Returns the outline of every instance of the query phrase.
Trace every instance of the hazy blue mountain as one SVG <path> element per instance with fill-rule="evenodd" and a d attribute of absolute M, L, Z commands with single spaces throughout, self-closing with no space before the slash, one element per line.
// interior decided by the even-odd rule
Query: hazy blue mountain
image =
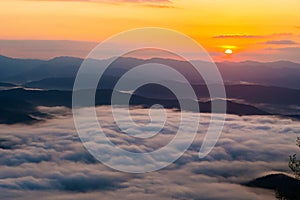
<path fill-rule="evenodd" d="M 54 90 L 72 90 L 74 82 L 74 78 L 66 78 L 60 77 L 58 78 L 46 78 L 38 81 L 34 81 L 30 82 L 24 84 L 24 87 L 41 89 Z"/>
<path fill-rule="evenodd" d="M 59 57 L 41 63 L 40 65 L 36 66 L 35 67 L 18 74 L 18 75 L 7 77 L 7 81 L 18 83 L 22 83 L 26 82 L 35 81 L 48 78 L 67 77 L 75 77 L 80 66 L 82 62 L 82 59 L 69 57 Z"/>
<path fill-rule="evenodd" d="M 295 63 L 287 61 L 269 62 L 263 63 L 259 62 L 248 61 L 244 62 L 240 62 L 236 63 L 232 62 L 227 62 L 217 63 L 219 69 L 222 75 L 224 80 L 230 82 L 246 82 L 259 84 L 293 88 L 300 88 L 300 64 Z"/>
<path fill-rule="evenodd" d="M 15 87 L 16 85 L 9 83 L 0 82 L 0 87 Z"/>
<path fill-rule="evenodd" d="M 58 77 L 56 78 L 47 78 L 35 81 L 28 82 L 23 84 L 24 87 L 31 88 L 41 89 L 54 90 L 73 90 L 73 87 L 75 79 L 74 77 Z M 101 80 L 101 86 L 99 83 L 98 88 L 112 89 L 114 85 L 114 83 L 120 78 L 113 76 L 103 76 Z"/>
<path fill-rule="evenodd" d="M 46 61 L 31 59 L 19 59 L 11 58 L 3 56 L 0 55 L 0 78 L 1 82 L 6 79 L 9 80 L 10 78 L 8 77 L 19 75 L 31 70 L 41 65 L 42 64 L 48 62 Z"/>
<path fill-rule="evenodd" d="M 264 63 L 251 61 L 244 62 L 226 62 L 216 63 L 226 83 L 233 83 L 237 84 L 243 82 L 260 84 L 261 85 L 268 85 L 300 89 L 300 64 L 287 61 L 269 62 Z M 0 81 L 5 82 L 25 83 L 26 82 L 37 81 L 50 78 L 74 78 L 83 60 L 79 58 L 65 57 L 59 57 L 47 61 L 16 59 L 4 57 L 0 57 Z M 182 73 L 192 84 L 203 84 L 203 79 L 196 72 L 190 63 L 171 59 L 154 58 L 145 60 L 141 59 L 124 57 L 116 60 L 105 73 L 108 76 L 118 77 L 122 75 L 131 68 L 142 64 L 153 63 L 157 63 L 170 66 Z M 109 60 L 94 60 L 95 67 L 103 67 Z M 168 78 L 167 74 L 163 74 L 158 70 L 153 70 L 153 74 L 159 77 Z M 198 63 L 206 67 L 210 65 L 209 63 L 201 61 L 192 61 L 192 63 Z"/>

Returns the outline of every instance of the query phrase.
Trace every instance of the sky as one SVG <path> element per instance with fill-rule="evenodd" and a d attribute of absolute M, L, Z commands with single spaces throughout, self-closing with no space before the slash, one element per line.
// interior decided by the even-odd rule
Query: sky
<path fill-rule="evenodd" d="M 0 54 L 8 56 L 48 59 L 52 57 L 66 55 L 84 57 L 100 42 L 113 35 L 126 30 L 145 27 L 160 27 L 172 29 L 183 33 L 200 43 L 210 53 L 214 60 L 219 61 L 227 60 L 231 61 L 250 60 L 267 61 L 288 60 L 300 63 L 300 14 L 298 10 L 300 4 L 299 0 L 263 0 L 240 1 L 232 0 L 119 0 L 114 1 L 104 0 L 12 0 L 6 1 L 0 0 Z M 234 53 L 228 56 L 224 53 L 226 49 L 231 49 Z"/>

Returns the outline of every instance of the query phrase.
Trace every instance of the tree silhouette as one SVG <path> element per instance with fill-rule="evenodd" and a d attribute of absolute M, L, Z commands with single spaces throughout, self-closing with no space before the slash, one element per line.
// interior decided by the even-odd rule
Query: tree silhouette
<path fill-rule="evenodd" d="M 300 190 L 299 183 L 293 182 L 292 184 L 284 183 L 286 184 L 286 188 L 284 189 L 277 188 L 275 194 L 276 198 L 279 200 L 299 200 L 300 198 Z M 297 155 L 296 154 L 292 154 L 294 155 L 289 156 L 289 161 L 288 165 L 295 177 L 295 180 L 300 180 L 300 160 L 297 159 Z M 300 147 L 300 137 L 297 137 L 296 142 L 297 146 Z"/>
<path fill-rule="evenodd" d="M 289 164 L 289 167 L 292 171 L 295 176 L 295 178 L 300 179 L 300 160 L 298 160 L 296 154 L 295 154 L 293 155 L 292 155 L 288 158 L 290 158 Z M 296 142 L 298 147 L 300 147 L 300 137 L 297 137 L 297 138 Z"/>

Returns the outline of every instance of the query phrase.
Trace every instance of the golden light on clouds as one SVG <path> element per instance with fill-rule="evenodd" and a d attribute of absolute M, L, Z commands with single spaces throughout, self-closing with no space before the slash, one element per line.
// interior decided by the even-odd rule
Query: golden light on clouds
<path fill-rule="evenodd" d="M 188 0 L 119 0 L 115 1 L 101 0 L 23 0 L 12 0 L 8 1 L 0 1 L 0 16 L 1 24 L 0 39 L 21 40 L 62 40 L 93 41 L 98 42 L 122 31 L 135 28 L 148 27 L 162 27 L 177 30 L 191 37 L 197 41 L 213 54 L 223 54 L 226 49 L 232 49 L 237 57 L 242 52 L 259 52 L 269 48 L 280 48 L 281 42 L 265 43 L 272 40 L 285 41 L 289 40 L 293 47 L 299 47 L 300 37 L 299 21 L 300 17 L 298 10 L 300 6 L 300 1 L 296 0 L 285 1 L 281 0 L 274 1 L 270 0 L 254 0 L 250 3 L 246 1 L 226 0 Z"/>

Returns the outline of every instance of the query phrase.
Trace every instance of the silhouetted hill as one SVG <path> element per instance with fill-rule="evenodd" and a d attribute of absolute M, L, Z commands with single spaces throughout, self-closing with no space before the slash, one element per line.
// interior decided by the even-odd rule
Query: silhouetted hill
<path fill-rule="evenodd" d="M 292 89 L 277 87 L 266 86 L 256 85 L 227 85 L 226 88 L 227 97 L 229 98 L 240 99 L 253 103 L 266 103 L 270 104 L 289 105 L 300 105 L 300 90 Z"/>
<path fill-rule="evenodd" d="M 228 99 L 232 99 L 233 101 L 242 102 L 258 107 L 263 110 L 276 113 L 281 114 L 291 115 L 300 114 L 300 110 L 294 108 L 300 106 L 300 90 L 285 88 L 270 86 L 253 85 L 241 84 L 236 85 L 226 85 L 226 94 Z M 24 86 L 27 87 L 43 89 L 62 90 L 72 90 L 73 88 L 74 78 L 49 78 L 43 80 L 26 83 Z M 141 96 L 148 98 L 163 99 L 173 99 L 176 97 L 165 88 L 157 84 L 148 84 L 144 86 L 142 90 L 135 91 L 135 94 Z M 206 85 L 193 85 L 196 94 L 200 100 L 209 99 L 209 93 Z M 101 88 L 112 89 L 117 81 L 119 77 L 105 76 L 101 80 Z M 182 88 L 184 90 L 183 84 L 179 82 L 174 81 L 168 82 L 178 89 Z"/>
<path fill-rule="evenodd" d="M 232 99 L 242 100 L 246 102 L 253 103 L 277 104 L 280 105 L 300 105 L 300 90 L 285 88 L 271 86 L 253 85 L 241 84 L 236 85 L 225 85 L 226 93 L 227 98 Z M 151 98 L 174 98 L 174 95 L 170 93 L 163 87 L 157 84 L 148 84 L 143 86 L 143 90 L 139 90 L 135 92 L 135 94 Z M 209 98 L 209 93 L 206 85 L 192 85 L 199 99 L 204 98 Z M 185 88 L 179 83 L 173 83 L 173 85 L 177 84 L 176 87 L 179 88 Z"/>
<path fill-rule="evenodd" d="M 50 90 L 72 90 L 73 88 L 74 82 L 74 78 L 47 78 L 45 79 L 41 79 L 43 80 L 29 82 L 23 85 L 26 87 L 31 88 L 45 89 Z"/>
<path fill-rule="evenodd" d="M 20 88 L 18 89 L 4 90 L 0 92 L 0 110 L 3 111 L 0 118 L 0 123 L 16 123 L 20 122 L 27 123 L 31 121 L 34 122 L 40 117 L 42 118 L 47 116 L 37 110 L 37 106 L 46 106 L 50 107 L 57 106 L 63 106 L 71 108 L 72 104 L 72 92 L 70 91 L 44 90 L 46 91 L 34 90 L 25 90 Z M 130 105 L 137 106 L 150 107 L 155 104 L 160 104 L 167 108 L 171 108 L 180 109 L 179 102 L 175 99 L 154 99 L 142 97 L 143 96 L 133 95 L 130 99 Z M 270 114 L 252 106 L 227 101 L 227 113 L 239 115 L 267 115 Z M 97 106 L 104 105 L 110 105 L 112 90 L 98 90 L 96 94 L 95 103 Z M 202 112 L 211 113 L 211 101 L 206 102 L 199 102 L 200 111 Z M 120 96 L 125 96 L 130 94 L 118 92 Z M 185 101 L 193 101 L 188 99 Z"/>
<path fill-rule="evenodd" d="M 241 84 L 237 85 L 225 85 L 227 99 L 237 102 L 241 102 L 244 104 L 249 104 L 253 106 L 257 107 L 268 112 L 286 115 L 294 115 L 300 113 L 300 109 L 296 110 L 300 105 L 300 90 L 284 88 L 270 86 L 252 85 L 247 85 Z M 175 98 L 174 94 L 172 93 L 166 88 L 157 84 L 147 84 L 140 89 L 134 92 L 136 95 L 143 96 L 147 98 L 170 99 Z M 200 100 L 206 99 L 210 98 L 207 86 L 205 85 L 193 85 L 193 89 Z M 175 82 L 171 84 L 178 89 L 184 90 L 183 84 Z"/>
<path fill-rule="evenodd" d="M 259 178 L 258 178 L 247 183 L 245 185 L 249 187 L 254 187 L 268 189 L 274 190 L 276 192 L 276 196 L 280 199 L 293 200 L 299 200 L 300 198 L 300 180 L 295 179 L 283 174 L 273 174 L 271 175 L 266 176 Z"/>
<path fill-rule="evenodd" d="M 21 98 L 15 98 L 8 95 L 2 95 L 0 98 L 0 114 L 1 112 L 0 119 L 0 123 L 8 124 L 21 123 L 31 123 L 39 121 L 43 118 L 47 117 L 47 115 L 38 111 L 36 108 L 36 106 L 26 101 Z"/>
<path fill-rule="evenodd" d="M 0 87 L 15 87 L 16 85 L 9 83 L 0 82 Z"/>

